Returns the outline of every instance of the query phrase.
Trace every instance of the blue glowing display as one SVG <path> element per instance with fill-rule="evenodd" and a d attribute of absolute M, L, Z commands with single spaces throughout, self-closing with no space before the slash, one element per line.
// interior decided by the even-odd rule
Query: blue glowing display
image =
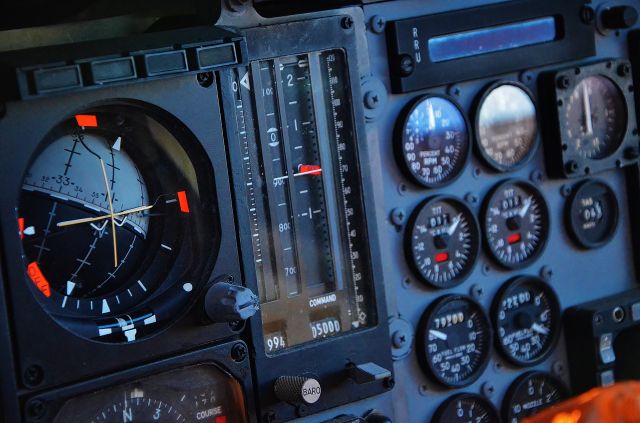
<path fill-rule="evenodd" d="M 545 17 L 520 22 L 444 35 L 428 39 L 429 56 L 432 62 L 440 62 L 502 51 L 554 41 L 557 37 L 556 22 L 554 17 Z"/>

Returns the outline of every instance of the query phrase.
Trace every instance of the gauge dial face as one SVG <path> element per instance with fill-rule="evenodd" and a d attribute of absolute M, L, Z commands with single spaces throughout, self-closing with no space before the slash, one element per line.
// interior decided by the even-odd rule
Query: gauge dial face
<path fill-rule="evenodd" d="M 38 300 L 52 316 L 81 336 L 108 342 L 130 342 L 157 330 L 189 302 L 202 277 L 199 273 L 207 254 L 196 260 L 191 256 L 196 248 L 216 244 L 215 217 L 204 210 L 203 204 L 212 200 L 199 196 L 198 175 L 206 170 L 194 168 L 181 142 L 141 106 L 114 105 L 95 107 L 65 120 L 51 130 L 24 177 L 19 208 L 19 233 L 23 243 L 27 280 Z M 194 221 L 206 217 L 214 220 L 195 229 Z M 178 272 L 171 271 L 174 263 L 189 260 Z M 162 287 L 167 297 L 152 295 Z"/>
<path fill-rule="evenodd" d="M 478 146 L 481 154 L 488 164 L 500 171 L 508 171 L 519 167 L 528 161 L 536 150 L 537 134 L 537 118 L 536 107 L 528 90 L 516 83 L 510 82 L 503 82 L 491 86 L 483 95 L 479 103 L 476 116 L 476 131 L 478 138 Z"/>
<path fill-rule="evenodd" d="M 468 159 L 470 147 L 470 140 L 468 123 L 461 109 L 451 100 L 438 96 L 428 96 L 420 99 L 409 111 L 403 123 L 400 151 L 404 165 L 415 181 L 429 188 L 440 187 L 453 181 L 460 175 Z"/>
<path fill-rule="evenodd" d="M 573 237 L 583 248 L 597 248 L 607 243 L 614 236 L 618 223 L 618 202 L 614 191 L 605 183 L 593 180 L 587 180 L 576 188 L 568 204 L 567 210 L 570 232 Z"/>
<path fill-rule="evenodd" d="M 99 412 L 95 418 L 90 421 L 92 423 L 110 423 L 131 422 L 151 422 L 155 421 L 162 422 L 168 422 L 187 423 L 187 419 L 177 407 L 156 399 L 142 397 L 138 397 L 134 399 L 130 399 L 111 404 Z"/>
<path fill-rule="evenodd" d="M 422 316 L 418 338 L 419 344 L 418 352 L 424 369 L 437 381 L 447 387 L 457 387 L 466 386 L 474 382 L 484 370 L 488 362 L 491 346 L 491 330 L 488 318 L 478 303 L 466 296 L 444 296 L 431 305 Z"/>
<path fill-rule="evenodd" d="M 511 180 L 500 184 L 490 192 L 485 202 L 483 214 L 483 224 L 485 240 L 490 253 L 497 262 L 505 267 L 510 269 L 521 268 L 533 262 L 542 252 L 546 244 L 549 228 L 549 214 L 545 199 L 536 187 L 527 182 L 518 180 Z"/>
<path fill-rule="evenodd" d="M 499 418 L 498 413 L 493 405 L 483 397 L 473 394 L 458 394 L 445 401 L 437 410 L 432 421 L 436 423 L 466 423 L 470 422 L 479 423 L 499 423 Z"/>
<path fill-rule="evenodd" d="M 541 410 L 549 407 L 567 398 L 568 394 L 567 389 L 561 381 L 549 374 L 541 372 L 531 372 L 523 375 L 517 379 L 509 388 L 505 397 L 504 404 L 504 419 L 505 423 L 517 423 Z"/>
<path fill-rule="evenodd" d="M 592 75 L 584 78 L 575 86 L 569 98 L 564 117 L 566 121 L 566 130 L 569 142 L 573 143 L 573 149 L 581 156 L 586 159 L 598 160 L 608 157 L 614 153 L 622 143 L 627 126 L 628 114 L 625 100 L 618 86 L 610 79 L 601 75 Z"/>
<path fill-rule="evenodd" d="M 463 282 L 473 269 L 478 253 L 480 241 L 479 228 L 475 217 L 469 208 L 459 200 L 451 197 L 439 196 L 428 200 L 417 209 L 408 227 L 407 252 L 411 263 L 420 276 L 428 283 L 439 288 L 448 288 Z"/>
<path fill-rule="evenodd" d="M 497 344 L 500 351 L 514 364 L 524 366 L 539 363 L 547 357 L 557 342 L 560 322 L 560 309 L 557 298 L 551 287 L 537 278 L 524 276 L 514 279 L 502 287 L 495 299 L 492 309 L 494 326 L 496 330 Z"/>

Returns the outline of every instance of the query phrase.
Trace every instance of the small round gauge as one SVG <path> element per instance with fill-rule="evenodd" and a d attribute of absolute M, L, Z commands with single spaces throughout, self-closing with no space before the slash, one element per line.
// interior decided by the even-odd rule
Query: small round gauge
<path fill-rule="evenodd" d="M 604 182 L 593 180 L 586 180 L 575 188 L 567 205 L 568 228 L 574 240 L 584 248 L 597 248 L 607 243 L 614 236 L 618 223 L 618 202 L 614 191 Z"/>
<path fill-rule="evenodd" d="M 569 142 L 573 143 L 573 150 L 586 159 L 598 160 L 608 157 L 614 153 L 622 143 L 627 126 L 628 114 L 625 100 L 622 93 L 616 84 L 610 79 L 602 75 L 591 75 L 580 80 L 573 89 L 568 100 L 564 115 L 566 130 Z"/>
<path fill-rule="evenodd" d="M 453 396 L 446 400 L 436 411 L 432 420 L 435 423 L 465 423 L 469 422 L 480 423 L 499 423 L 500 420 L 496 409 L 489 401 L 479 395 L 466 393 L 462 393 Z"/>
<path fill-rule="evenodd" d="M 549 229 L 549 213 L 545 199 L 538 189 L 528 182 L 520 180 L 508 180 L 495 187 L 490 193 L 485 201 L 482 220 L 485 240 L 490 253 L 497 262 L 506 268 L 513 269 L 521 268 L 533 262 L 543 251 L 547 240 Z"/>
<path fill-rule="evenodd" d="M 491 348 L 491 327 L 488 318 L 480 305 L 469 297 L 457 295 L 449 295 L 436 300 L 424 313 L 420 322 L 417 339 L 418 345 L 417 349 L 421 364 L 424 370 L 444 386 L 451 387 L 461 387 L 469 385 L 479 378 L 486 367 L 488 362 Z"/>
<path fill-rule="evenodd" d="M 532 98 L 532 94 L 521 84 L 508 81 L 502 81 L 492 85 L 484 92 L 479 101 L 476 113 L 475 129 L 478 140 L 478 146 L 480 153 L 487 163 L 498 171 L 510 171 L 518 168 L 526 163 L 535 152 L 537 145 L 537 135 L 538 131 L 536 107 Z"/>
<path fill-rule="evenodd" d="M 461 173 L 468 159 L 470 150 L 470 139 L 468 122 L 460 107 L 450 99 L 435 95 L 429 95 L 419 99 L 409 110 L 402 123 L 400 144 L 396 151 L 410 176 L 418 183 L 430 188 L 435 188 L 443 186 L 455 180 Z"/>
<path fill-rule="evenodd" d="M 480 239 L 479 226 L 475 217 L 471 210 L 461 201 L 449 196 L 436 196 L 424 202 L 416 211 L 412 217 L 408 226 L 406 242 L 406 250 L 409 261 L 417 272 L 428 283 L 438 288 L 450 288 L 463 282 L 473 269 L 479 250 Z"/>
<path fill-rule="evenodd" d="M 541 410 L 549 407 L 567 398 L 569 393 L 563 382 L 548 373 L 540 372 L 529 372 L 516 379 L 508 389 L 503 403 L 504 423 L 517 423 Z"/>
<path fill-rule="evenodd" d="M 504 356 L 516 365 L 525 366 L 536 364 L 544 360 L 552 351 L 558 338 L 561 315 L 557 296 L 549 285 L 536 277 L 522 276 L 507 283 L 499 290 L 492 307 L 492 318 L 496 334 L 497 346 Z"/>

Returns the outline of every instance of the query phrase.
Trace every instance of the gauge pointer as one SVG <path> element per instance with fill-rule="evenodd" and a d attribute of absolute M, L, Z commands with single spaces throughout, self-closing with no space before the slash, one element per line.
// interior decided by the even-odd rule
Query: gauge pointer
<path fill-rule="evenodd" d="M 533 197 L 531 195 L 524 200 L 524 204 L 523 206 L 518 213 L 518 215 L 522 218 L 524 218 L 528 211 L 532 203 L 532 201 Z"/>
<path fill-rule="evenodd" d="M 533 323 L 531 329 L 536 332 L 543 335 L 548 335 L 549 333 L 549 329 L 537 323 Z"/>
<path fill-rule="evenodd" d="M 105 184 L 109 206 L 112 231 L 113 246 L 114 252 L 114 267 L 118 267 L 117 241 L 116 236 L 116 226 L 112 198 L 107 175 L 104 160 L 100 159 L 103 177 Z"/>
<path fill-rule="evenodd" d="M 588 136 L 593 134 L 593 129 L 592 116 L 589 96 L 586 84 L 583 84 L 583 104 L 585 117 L 586 135 Z"/>
<path fill-rule="evenodd" d="M 461 221 L 462 214 L 460 212 L 453 220 L 452 224 L 447 228 L 446 233 L 450 236 L 452 236 L 455 232 Z"/>
<path fill-rule="evenodd" d="M 109 219 L 113 216 L 114 218 L 123 216 L 148 210 L 155 207 L 155 203 L 152 205 L 142 206 L 121 211 L 116 213 L 104 215 L 96 217 L 88 218 L 75 219 L 66 221 L 58 222 L 57 225 L 59 227 L 64 227 L 78 224 L 95 222 L 107 219 Z"/>
<path fill-rule="evenodd" d="M 446 341 L 448 338 L 447 334 L 443 332 L 431 329 L 430 328 L 429 333 L 430 335 L 436 338 L 441 340 Z"/>
<path fill-rule="evenodd" d="M 436 128 L 435 116 L 432 103 L 429 101 L 427 104 L 428 110 L 427 108 L 428 114 L 428 122 L 429 126 L 428 128 L 430 132 Z"/>

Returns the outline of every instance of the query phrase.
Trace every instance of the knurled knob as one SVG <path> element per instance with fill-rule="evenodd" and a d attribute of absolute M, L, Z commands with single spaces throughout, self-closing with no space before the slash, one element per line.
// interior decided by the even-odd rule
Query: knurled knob
<path fill-rule="evenodd" d="M 276 396 L 282 401 L 294 404 L 297 403 L 313 404 L 317 402 L 321 395 L 321 387 L 319 382 L 313 378 L 297 376 L 281 376 L 276 381 L 274 385 L 274 391 Z"/>

